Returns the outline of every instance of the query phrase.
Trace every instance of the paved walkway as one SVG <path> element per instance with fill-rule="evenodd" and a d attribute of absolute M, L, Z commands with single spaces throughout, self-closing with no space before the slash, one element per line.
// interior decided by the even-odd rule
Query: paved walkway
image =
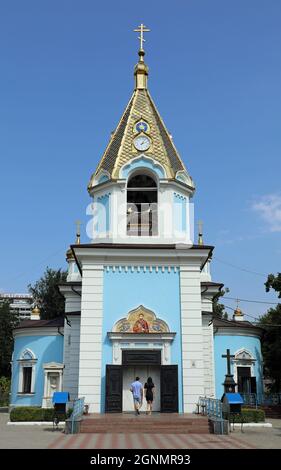
<path fill-rule="evenodd" d="M 232 436 L 225 436 L 189 434 L 112 434 L 109 433 L 105 434 L 93 434 L 61 435 L 48 446 L 49 449 L 253 449 L 255 447 L 240 440 Z"/>
<path fill-rule="evenodd" d="M 49 444 L 61 434 L 61 431 L 52 431 L 52 427 L 34 425 L 30 426 L 26 425 L 22 426 L 8 425 L 6 424 L 9 419 L 9 413 L 0 413 L 0 449 L 40 449 L 47 448 Z"/>
<path fill-rule="evenodd" d="M 272 428 L 258 428 L 244 427 L 244 433 L 241 433 L 240 428 L 235 428 L 235 430 L 232 434 L 233 437 L 237 438 L 243 442 L 248 443 L 254 446 L 259 449 L 281 449 L 281 419 L 273 419 L 267 418 L 266 421 L 272 423 Z"/>
<path fill-rule="evenodd" d="M 233 449 L 245 448 L 268 449 L 281 449 L 281 420 L 273 419 L 266 420 L 273 424 L 273 428 L 246 428 L 243 434 L 238 428 L 228 436 L 183 434 L 176 435 L 166 434 L 147 434 L 143 435 L 137 434 L 90 434 L 66 435 L 60 431 L 52 431 L 52 427 L 38 426 L 7 426 L 6 423 L 9 419 L 9 415 L 5 413 L 0 413 L 0 449 L 30 449 L 35 448 L 42 449 L 47 448 L 51 449 L 76 448 L 96 449 L 117 448 L 123 449 L 127 448 L 132 449 L 136 448 L 151 449 L 149 448 L 172 449 Z"/>

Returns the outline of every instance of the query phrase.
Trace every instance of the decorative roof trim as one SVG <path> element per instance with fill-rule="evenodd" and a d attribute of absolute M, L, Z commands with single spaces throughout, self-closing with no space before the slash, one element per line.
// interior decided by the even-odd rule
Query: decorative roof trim
<path fill-rule="evenodd" d="M 103 169 L 101 169 L 97 175 L 93 178 L 91 187 L 93 187 L 101 184 L 106 183 L 110 181 L 111 177 L 109 172 Z"/>
<path fill-rule="evenodd" d="M 113 151 L 113 155 L 114 153 L 114 147 L 117 146 L 116 139 L 122 141 L 127 123 L 127 115 L 129 115 L 133 102 L 135 96 L 135 92 L 134 92 L 127 105 L 117 126 L 106 148 L 99 164 L 95 172 L 92 176 L 88 187 L 90 188 L 93 186 L 92 182 L 96 175 L 103 169 L 107 171 L 112 175 L 117 156 L 117 153 L 110 158 L 110 151 Z"/>
<path fill-rule="evenodd" d="M 155 173 L 156 173 L 159 178 L 167 178 L 166 170 L 165 169 L 162 164 L 153 158 L 144 154 L 139 155 L 134 157 L 122 166 L 119 171 L 119 178 L 128 178 L 130 175 L 131 171 L 138 170 L 138 169 L 145 168 L 145 170 L 149 170 L 154 172 Z M 142 160 L 145 160 L 151 164 L 151 168 L 143 167 L 143 165 L 134 165 L 136 164 Z"/>
<path fill-rule="evenodd" d="M 212 251 L 214 248 L 214 246 L 208 245 L 199 245 L 195 244 L 191 246 L 189 245 L 187 246 L 183 244 L 129 244 L 123 243 L 125 244 L 119 243 L 91 243 L 87 244 L 71 245 L 71 248 L 75 250 L 76 249 L 86 248 L 99 249 L 99 248 L 104 249 L 104 248 L 109 249 L 114 249 L 118 248 L 135 250 L 136 249 L 152 249 L 156 250 L 163 249 L 167 249 L 171 250 L 172 249 L 176 250 L 176 249 L 184 251 L 191 250 L 207 250 Z"/>
<path fill-rule="evenodd" d="M 215 316 L 213 316 L 213 324 L 216 329 L 217 327 L 217 332 L 216 330 L 215 334 L 220 334 L 224 332 L 228 332 L 229 335 L 231 329 L 236 330 L 234 331 L 240 330 L 241 333 L 250 332 L 250 331 L 255 332 L 260 336 L 263 334 L 264 329 L 261 327 L 254 325 L 251 323 L 247 321 L 241 321 L 241 322 L 234 320 L 230 320 L 219 318 Z"/>
<path fill-rule="evenodd" d="M 54 328 L 62 327 L 64 324 L 64 317 L 57 317 L 57 318 L 49 320 L 23 320 L 18 326 L 13 329 L 16 330 L 27 328 L 41 328 L 39 327 L 49 328 L 53 327 Z"/>
<path fill-rule="evenodd" d="M 136 89 L 133 93 L 125 110 L 107 146 L 95 173 L 91 177 L 88 187 L 89 192 L 96 183 L 98 175 L 103 171 L 107 172 L 111 180 L 117 179 L 121 169 L 131 160 L 134 155 L 139 156 L 133 145 L 133 140 L 136 134 L 134 132 L 134 125 L 138 120 L 143 119 L 147 121 L 150 127 L 149 132 L 149 136 L 152 142 L 151 147 L 146 153 L 153 158 L 164 167 L 168 179 L 172 179 L 190 187 L 193 192 L 195 188 L 192 178 L 189 175 L 181 159 L 169 133 L 163 121 L 149 92 L 145 89 Z M 180 174 L 184 174 L 185 181 L 176 180 L 176 173 Z"/>

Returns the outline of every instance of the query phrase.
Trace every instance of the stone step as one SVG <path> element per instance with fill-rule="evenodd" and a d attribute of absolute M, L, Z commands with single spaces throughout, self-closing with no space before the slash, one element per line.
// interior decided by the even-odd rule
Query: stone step
<path fill-rule="evenodd" d="M 266 418 L 273 418 L 280 419 L 281 417 L 281 406 L 279 405 L 262 405 L 260 408 L 264 410 Z"/>
<path fill-rule="evenodd" d="M 172 426 L 181 428 L 182 427 L 186 427 L 203 426 L 208 424 L 208 421 L 196 422 L 181 423 L 171 422 L 147 422 L 144 420 L 137 420 L 133 422 L 119 422 L 101 421 L 88 422 L 82 421 L 83 426 L 98 426 L 103 425 L 115 427 L 113 426 L 125 426 L 129 427 L 142 426 L 148 427 L 167 426 Z"/>
<path fill-rule="evenodd" d="M 81 423 L 80 433 L 85 433 L 159 433 L 182 434 L 190 433 L 207 434 L 209 433 L 209 427 L 208 420 L 195 420 L 195 422 L 190 421 L 188 422 L 158 421 L 156 420 L 149 423 L 145 420 L 140 419 L 132 420 L 132 419 L 127 422 L 112 422 L 109 420 L 100 420 L 96 419 L 94 420 L 86 420 Z"/>
<path fill-rule="evenodd" d="M 178 426 L 185 425 L 203 424 L 209 422 L 207 417 L 196 419 L 187 418 L 173 419 L 163 419 L 153 418 L 146 416 L 141 415 L 133 418 L 127 419 L 114 419 L 106 418 L 108 419 L 98 418 L 93 418 L 83 419 L 83 423 L 91 424 L 100 423 L 123 424 L 136 424 L 142 423 L 147 425 L 156 424 L 175 424 Z"/>
<path fill-rule="evenodd" d="M 81 424 L 80 431 L 82 433 L 148 433 L 146 432 L 157 434 L 209 434 L 209 430 L 208 417 L 189 414 L 185 415 L 171 414 L 156 414 L 151 416 L 141 412 L 141 416 L 136 416 L 132 414 L 103 414 L 105 415 L 91 414 L 83 417 Z"/>
<path fill-rule="evenodd" d="M 147 425 L 142 423 L 130 424 L 131 425 L 121 424 L 103 423 L 97 423 L 93 424 L 81 424 L 82 427 L 89 427 L 93 428 L 102 427 L 123 427 L 129 429 L 133 429 L 137 427 L 142 427 L 147 429 L 163 427 L 167 427 L 181 429 L 191 429 L 197 427 L 206 427 L 209 425 L 207 424 L 202 424 L 184 425 L 178 426 L 180 425 L 170 423 L 168 424 L 162 423 L 157 425 L 153 424 L 151 425 Z"/>
<path fill-rule="evenodd" d="M 81 427 L 80 433 L 98 433 L 102 434 L 107 433 L 112 433 L 123 434 L 128 433 L 143 434 L 148 432 L 151 434 L 209 434 L 209 427 L 199 427 L 188 429 L 181 429 L 170 427 L 172 428 L 163 427 L 144 429 L 139 429 L 135 428 L 133 429 L 129 429 L 126 427 L 93 427 L 95 428 L 89 427 Z"/>

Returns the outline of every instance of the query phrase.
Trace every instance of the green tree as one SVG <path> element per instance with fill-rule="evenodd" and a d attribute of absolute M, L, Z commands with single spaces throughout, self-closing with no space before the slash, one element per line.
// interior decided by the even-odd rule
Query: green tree
<path fill-rule="evenodd" d="M 265 377 L 269 378 L 273 381 L 272 386 L 272 391 L 279 392 L 281 388 L 281 340 L 281 304 L 278 304 L 276 308 L 269 309 L 267 313 L 262 316 L 259 321 L 260 325 L 264 328 L 265 332 L 262 341 L 262 349 L 264 364 L 264 373 Z"/>
<path fill-rule="evenodd" d="M 18 325 L 19 321 L 17 314 L 11 311 L 10 310 L 10 304 L 7 300 L 0 305 L 0 376 L 9 377 L 11 373 L 11 369 L 10 362 L 12 357 L 13 347 L 14 342 L 13 339 L 13 329 Z"/>
<path fill-rule="evenodd" d="M 51 319 L 55 318 L 64 314 L 64 298 L 60 293 L 58 289 L 59 284 L 66 281 L 67 272 L 60 269 L 56 270 L 47 267 L 45 272 L 41 278 L 32 286 L 31 283 L 28 287 L 29 291 L 32 295 L 36 304 L 39 306 L 41 312 L 40 315 L 41 319 Z"/>
<path fill-rule="evenodd" d="M 272 392 L 279 392 L 281 389 L 281 366 L 280 368 L 281 360 L 281 304 L 277 304 L 276 308 L 270 308 L 267 313 L 260 317 L 259 322 L 265 331 L 262 341 L 262 348 L 264 363 L 264 375 L 272 380 Z M 272 289 L 278 294 L 278 298 L 281 298 L 281 273 L 278 273 L 276 277 L 271 273 L 265 283 L 265 290 L 268 292 Z"/>
<path fill-rule="evenodd" d="M 3 376 L 1 377 L 0 378 L 0 407 L 3 406 L 8 406 L 9 402 L 9 397 L 11 385 L 11 379 L 7 377 Z"/>
<path fill-rule="evenodd" d="M 228 315 L 226 311 L 225 312 L 225 307 L 223 304 L 219 303 L 219 299 L 227 292 L 229 292 L 229 290 L 227 287 L 226 289 L 219 292 L 214 296 L 213 301 L 213 314 L 220 318 L 224 319 L 228 319 Z"/>
<path fill-rule="evenodd" d="M 275 290 L 278 294 L 278 298 L 281 298 L 281 273 L 278 273 L 276 276 L 272 274 L 269 274 L 268 277 L 267 281 L 265 283 L 266 292 L 269 292 L 271 288 L 272 289 Z"/>

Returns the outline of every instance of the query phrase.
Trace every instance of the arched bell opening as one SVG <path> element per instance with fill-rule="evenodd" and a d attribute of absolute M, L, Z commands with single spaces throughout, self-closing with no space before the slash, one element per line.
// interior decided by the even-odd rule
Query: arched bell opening
<path fill-rule="evenodd" d="M 129 179 L 127 185 L 127 234 L 131 236 L 152 236 L 158 234 L 158 191 L 156 179 L 151 175 L 147 173 L 134 173 Z"/>

